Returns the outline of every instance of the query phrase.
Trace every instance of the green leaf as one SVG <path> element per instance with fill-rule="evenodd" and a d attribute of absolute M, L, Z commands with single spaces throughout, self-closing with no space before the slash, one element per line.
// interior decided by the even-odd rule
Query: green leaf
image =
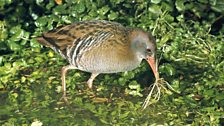
<path fill-rule="evenodd" d="M 47 25 L 47 17 L 45 16 L 38 18 L 35 23 L 36 26 L 39 27 L 43 27 Z"/>
<path fill-rule="evenodd" d="M 163 45 L 169 40 L 172 38 L 172 35 L 168 33 L 166 34 L 162 37 L 160 42 L 161 44 L 162 45 Z"/>
<path fill-rule="evenodd" d="M 151 0 L 152 3 L 157 4 L 161 2 L 161 0 Z"/>
<path fill-rule="evenodd" d="M 74 7 L 77 12 L 79 13 L 83 13 L 85 10 L 86 9 L 85 6 L 84 2 L 80 2 Z"/>
<path fill-rule="evenodd" d="M 168 63 L 164 64 L 159 67 L 159 71 L 162 73 L 164 73 L 168 76 L 172 76 L 176 74 L 174 67 L 170 64 L 166 64 Z"/>
<path fill-rule="evenodd" d="M 151 5 L 148 9 L 149 11 L 155 14 L 161 14 L 162 13 L 161 8 L 159 5 Z"/>
<path fill-rule="evenodd" d="M 140 85 L 136 82 L 138 81 L 131 81 L 133 82 L 129 83 L 129 85 L 128 85 L 130 89 L 134 89 L 139 90 L 140 89 Z"/>
<path fill-rule="evenodd" d="M 111 9 L 107 6 L 103 6 L 101 9 L 97 10 L 97 13 L 100 15 L 104 15 Z"/>
<path fill-rule="evenodd" d="M 37 40 L 33 38 L 33 39 L 30 40 L 30 46 L 33 47 L 40 47 L 40 45 L 37 41 Z"/>
<path fill-rule="evenodd" d="M 8 41 L 7 45 L 9 46 L 10 50 L 17 51 L 21 49 L 20 45 L 13 41 Z"/>
<path fill-rule="evenodd" d="M 208 0 L 197 0 L 200 2 L 204 4 L 207 4 L 208 2 Z"/>
<path fill-rule="evenodd" d="M 4 0 L 0 2 L 0 7 L 4 7 L 4 6 L 9 4 L 13 2 L 13 0 Z"/>
<path fill-rule="evenodd" d="M 63 4 L 61 5 L 56 6 L 53 10 L 53 13 L 56 15 L 68 14 L 68 10 L 66 5 Z"/>
<path fill-rule="evenodd" d="M 177 0 L 175 3 L 176 7 L 178 11 L 184 11 L 185 9 L 185 5 L 184 7 L 185 0 Z"/>
<path fill-rule="evenodd" d="M 166 17 L 164 17 L 166 21 L 171 22 L 175 21 L 174 20 L 174 17 L 168 14 L 166 15 L 164 16 Z"/>
<path fill-rule="evenodd" d="M 6 25 L 6 22 L 4 21 L 0 21 L 0 41 L 4 41 L 8 36 L 8 32 L 6 28 L 5 29 Z"/>
<path fill-rule="evenodd" d="M 3 62 L 3 58 L 4 60 L 3 56 L 0 56 L 0 66 L 2 66 Z"/>
<path fill-rule="evenodd" d="M 218 101 L 224 100 L 223 93 L 224 95 L 224 91 L 221 92 L 215 95 L 215 99 Z"/>
<path fill-rule="evenodd" d="M 36 0 L 37 5 L 39 5 L 45 1 L 43 0 Z"/>
<path fill-rule="evenodd" d="M 120 85 L 125 85 L 126 84 L 126 80 L 123 78 L 119 78 L 118 81 Z"/>
<path fill-rule="evenodd" d="M 50 0 L 48 4 L 46 6 L 47 9 L 49 10 L 53 9 L 51 8 L 55 6 L 55 1 L 51 0 Z"/>
<path fill-rule="evenodd" d="M 109 20 L 114 20 L 118 17 L 117 13 L 113 12 L 111 12 L 108 16 Z"/>

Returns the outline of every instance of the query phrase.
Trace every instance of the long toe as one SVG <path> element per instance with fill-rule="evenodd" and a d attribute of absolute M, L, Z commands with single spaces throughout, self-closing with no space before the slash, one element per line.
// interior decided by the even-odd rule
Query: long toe
<path fill-rule="evenodd" d="M 63 95 L 60 99 L 60 101 L 61 101 L 68 105 L 69 104 L 69 100 L 68 100 L 67 96 Z"/>

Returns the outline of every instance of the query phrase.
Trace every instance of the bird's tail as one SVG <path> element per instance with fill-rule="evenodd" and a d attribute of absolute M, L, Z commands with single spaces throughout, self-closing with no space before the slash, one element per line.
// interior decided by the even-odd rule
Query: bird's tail
<path fill-rule="evenodd" d="M 45 39 L 42 37 L 37 37 L 36 40 L 41 44 L 45 46 L 50 47 L 52 46 L 51 43 L 50 43 Z"/>

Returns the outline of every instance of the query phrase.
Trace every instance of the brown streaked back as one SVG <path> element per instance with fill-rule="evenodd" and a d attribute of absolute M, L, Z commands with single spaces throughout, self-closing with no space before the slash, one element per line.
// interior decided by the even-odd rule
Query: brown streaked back
<path fill-rule="evenodd" d="M 40 43 L 45 46 L 49 46 L 50 47 L 61 54 L 62 54 L 64 58 L 67 54 L 66 50 L 69 48 L 76 46 L 83 38 L 87 38 L 89 36 L 97 35 L 94 33 L 101 31 L 108 32 L 111 34 L 117 34 L 118 29 L 126 29 L 121 24 L 107 21 L 100 20 L 102 21 L 89 21 L 77 22 L 70 25 L 62 26 L 48 32 L 43 33 L 42 37 L 38 37 L 37 40 Z"/>

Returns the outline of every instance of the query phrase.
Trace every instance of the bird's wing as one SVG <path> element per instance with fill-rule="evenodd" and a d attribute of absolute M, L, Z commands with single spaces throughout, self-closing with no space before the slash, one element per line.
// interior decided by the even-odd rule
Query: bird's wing
<path fill-rule="evenodd" d="M 68 48 L 67 49 L 67 55 L 68 59 L 72 64 L 76 64 L 75 61 L 79 54 L 80 55 L 81 55 L 87 51 L 93 48 L 98 47 L 109 39 L 114 36 L 111 32 L 107 31 L 98 31 L 96 32 L 87 34 L 81 38 L 80 38 L 73 42 L 77 44 L 73 44 L 75 45 Z"/>
<path fill-rule="evenodd" d="M 111 22 L 103 21 L 90 21 L 88 22 L 80 22 L 69 25 L 59 27 L 55 29 L 48 32 L 44 33 L 42 37 L 37 38 L 37 41 L 42 44 L 50 47 L 60 54 L 65 58 L 69 56 L 78 54 L 81 51 L 87 50 L 88 48 L 92 46 L 96 46 L 113 36 L 116 32 L 116 28 L 119 27 L 123 27 L 123 26 L 117 23 L 116 24 Z"/>

